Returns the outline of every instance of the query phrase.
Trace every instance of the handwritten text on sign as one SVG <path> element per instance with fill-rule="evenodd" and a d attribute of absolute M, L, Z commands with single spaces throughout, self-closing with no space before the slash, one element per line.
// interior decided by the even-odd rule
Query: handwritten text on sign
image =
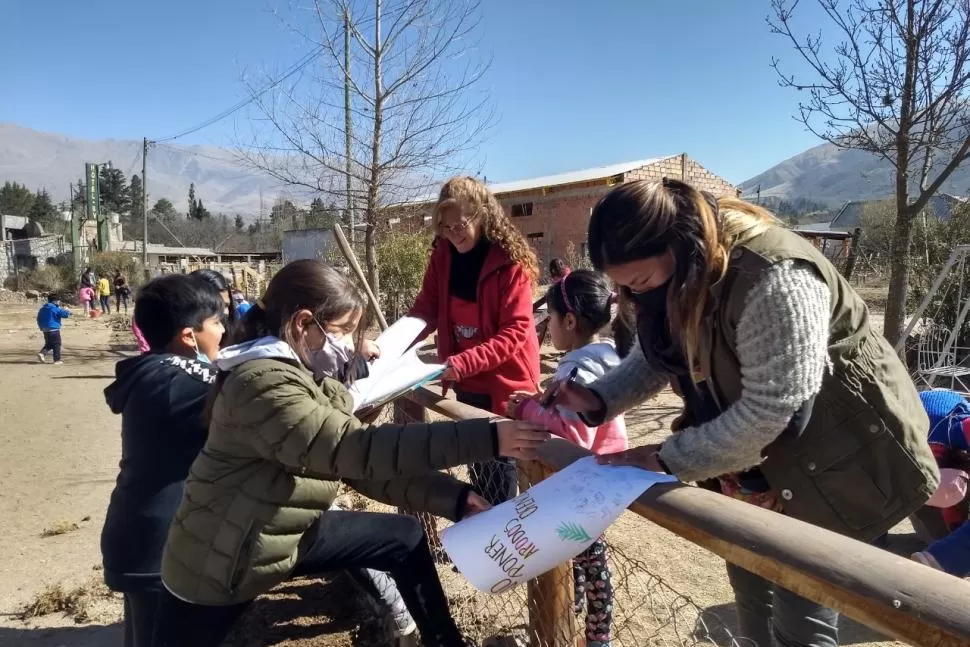
<path fill-rule="evenodd" d="M 655 483 L 676 480 L 670 476 L 628 467 L 600 466 L 590 457 L 579 460 L 513 499 L 453 525 L 443 533 L 442 540 L 449 557 L 465 577 L 479 590 L 500 594 L 569 560 L 585 550 L 636 497 Z"/>

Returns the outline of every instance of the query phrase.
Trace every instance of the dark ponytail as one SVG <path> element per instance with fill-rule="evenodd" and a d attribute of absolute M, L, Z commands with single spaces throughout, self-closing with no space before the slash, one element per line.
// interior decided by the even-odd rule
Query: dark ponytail
<path fill-rule="evenodd" d="M 576 270 L 569 273 L 562 279 L 556 282 L 547 290 L 546 298 L 549 309 L 561 316 L 571 313 L 576 316 L 579 332 L 585 335 L 593 335 L 610 323 L 613 292 L 611 284 L 607 277 L 599 272 L 588 270 Z"/>

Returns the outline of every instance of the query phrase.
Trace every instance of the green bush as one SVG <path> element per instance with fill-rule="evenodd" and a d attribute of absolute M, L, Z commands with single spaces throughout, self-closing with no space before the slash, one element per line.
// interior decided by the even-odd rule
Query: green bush
<path fill-rule="evenodd" d="M 129 285 L 133 287 L 141 282 L 143 275 L 140 262 L 135 259 L 130 253 L 109 251 L 94 253 L 86 265 L 91 267 L 98 277 L 106 277 L 112 280 L 117 271 L 121 271 L 128 281 Z M 79 277 L 74 280 L 79 280 Z"/>
<path fill-rule="evenodd" d="M 386 233 L 377 246 L 377 254 L 381 293 L 380 298 L 383 310 L 387 319 L 393 321 L 404 315 L 411 307 L 419 291 L 429 259 L 429 250 L 432 237 L 426 232 L 412 234 L 398 233 Z"/>

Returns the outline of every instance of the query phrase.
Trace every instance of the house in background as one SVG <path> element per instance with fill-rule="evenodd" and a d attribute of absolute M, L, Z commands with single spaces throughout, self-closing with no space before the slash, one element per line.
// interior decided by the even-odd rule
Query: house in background
<path fill-rule="evenodd" d="M 625 182 L 640 180 L 660 181 L 665 177 L 686 181 L 697 188 L 718 195 L 739 195 L 738 188 L 709 171 L 684 153 L 529 179 L 488 185 L 508 215 L 526 237 L 538 256 L 543 272 L 551 258 L 565 256 L 570 243 L 575 254 L 585 256 L 588 224 L 592 210 L 601 197 L 614 187 Z M 438 195 L 433 195 L 390 207 L 386 224 L 390 229 L 416 230 L 430 225 L 430 210 Z"/>

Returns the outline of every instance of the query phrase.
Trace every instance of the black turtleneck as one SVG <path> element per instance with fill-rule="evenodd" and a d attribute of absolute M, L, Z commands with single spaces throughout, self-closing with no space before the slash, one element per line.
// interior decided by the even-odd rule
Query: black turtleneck
<path fill-rule="evenodd" d="M 486 258 L 490 248 L 490 242 L 483 236 L 472 249 L 465 253 L 459 253 L 455 247 L 449 241 L 448 243 L 451 254 L 451 262 L 449 280 L 449 295 L 471 302 L 477 302 L 477 284 Z"/>

